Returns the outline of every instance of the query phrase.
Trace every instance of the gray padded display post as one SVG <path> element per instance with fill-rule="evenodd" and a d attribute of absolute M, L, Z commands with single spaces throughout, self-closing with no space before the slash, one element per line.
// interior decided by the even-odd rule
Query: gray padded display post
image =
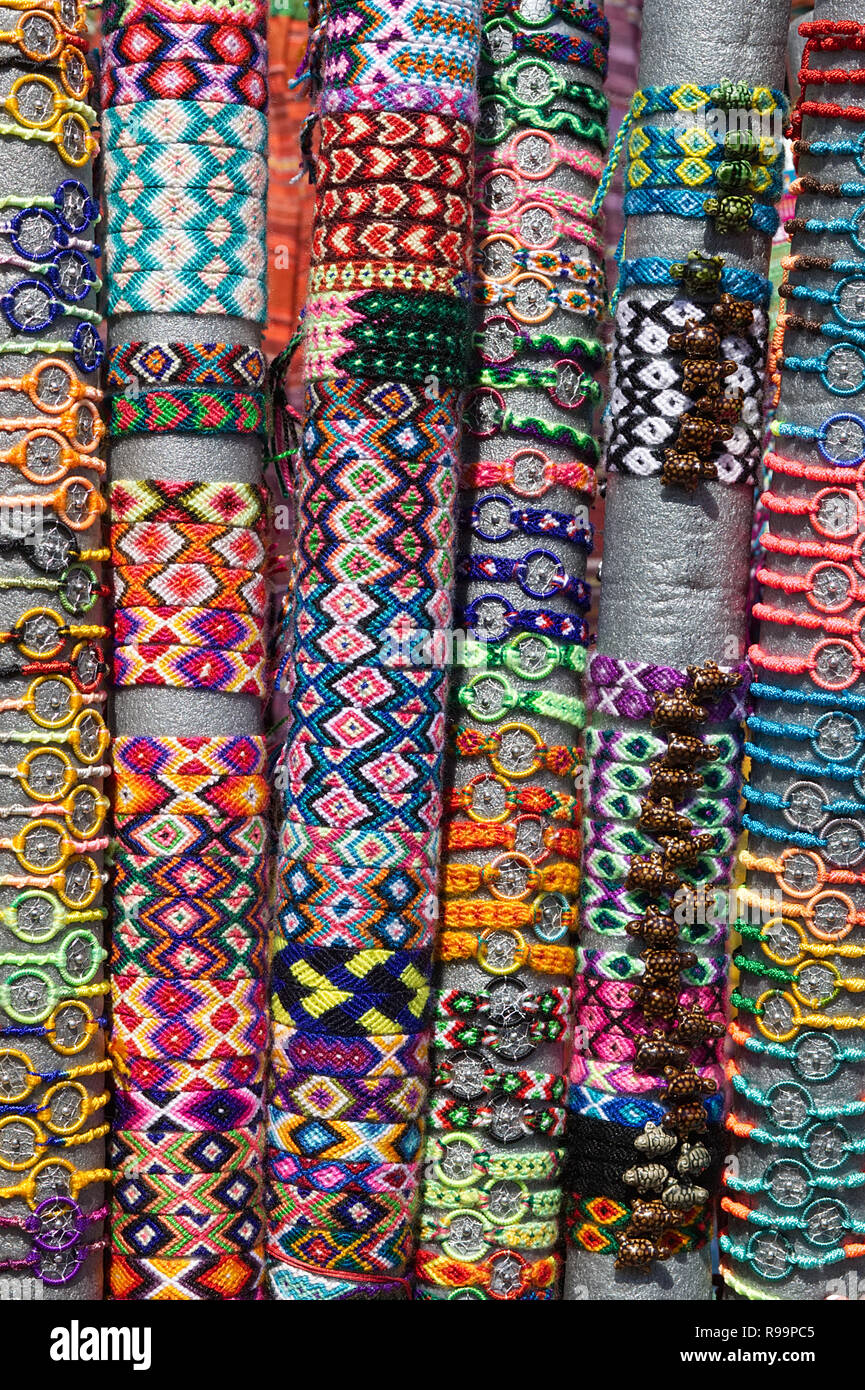
<path fill-rule="evenodd" d="M 713 659 L 722 665 L 735 665 L 744 656 L 753 489 L 747 484 L 702 483 L 691 494 L 662 484 L 659 477 L 610 472 L 608 479 L 597 652 L 616 658 L 668 665 L 683 670 L 688 664 Z M 712 5 L 684 0 L 645 0 L 640 75 L 640 88 L 694 82 L 711 87 L 723 78 L 783 89 L 788 4 L 781 0 L 754 6 L 750 0 L 728 0 Z M 708 1299 L 713 1295 L 708 1247 L 654 1264 L 648 1272 L 617 1268 L 610 1254 L 594 1255 L 576 1245 L 569 1252 L 565 1298 L 670 1300 Z M 707 221 L 661 214 L 628 218 L 626 258 L 650 256 L 685 260 L 692 248 L 723 255 L 726 264 L 766 275 L 770 246 L 768 236 L 754 231 L 721 237 Z M 613 947 L 638 956 L 640 942 L 631 937 L 594 934 L 584 927 L 580 937 L 583 948 L 609 951 Z M 620 313 L 633 304 L 669 301 L 676 292 L 634 286 L 623 291 Z M 595 728 L 650 731 L 647 725 L 605 714 L 592 720 Z M 677 119 L 672 113 L 652 116 L 652 125 L 669 127 Z M 759 364 L 750 391 L 752 409 L 758 409 Z"/>

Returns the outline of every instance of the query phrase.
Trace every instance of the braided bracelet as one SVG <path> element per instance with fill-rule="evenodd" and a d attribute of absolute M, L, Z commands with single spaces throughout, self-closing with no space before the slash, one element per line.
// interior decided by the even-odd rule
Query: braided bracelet
<path fill-rule="evenodd" d="M 535 690 L 526 692 L 517 690 L 501 675 L 490 673 L 477 676 L 457 690 L 457 700 L 472 717 L 482 722 L 495 722 L 514 709 L 525 710 L 546 716 L 577 727 L 581 727 L 585 720 L 585 706 L 581 700 L 558 692 Z"/>
<path fill-rule="evenodd" d="M 181 23 L 148 17 L 128 22 L 106 36 L 103 63 L 113 68 L 142 63 L 161 64 L 174 61 L 243 66 L 260 73 L 266 72 L 266 52 L 264 39 L 251 28 L 238 26 L 230 20 L 213 23 Z"/>
<path fill-rule="evenodd" d="M 112 278 L 109 288 L 108 315 L 143 312 L 202 313 L 206 314 L 223 313 L 255 322 L 264 321 L 266 296 L 265 287 L 261 281 L 252 277 L 224 275 L 222 271 L 204 271 L 192 274 L 170 271 L 118 271 Z"/>
<path fill-rule="evenodd" d="M 475 960 L 488 973 L 495 976 L 512 974 L 524 966 L 542 973 L 570 976 L 574 969 L 575 956 L 573 948 L 549 945 L 545 943 L 528 944 L 519 931 L 511 928 L 483 931 L 478 938 L 458 932 L 445 932 L 439 939 L 436 955 L 438 960 L 451 961 Z"/>
<path fill-rule="evenodd" d="M 468 1263 L 444 1255 L 439 1256 L 421 1249 L 416 1256 L 416 1272 L 418 1280 L 440 1287 L 480 1289 L 496 1300 L 514 1300 L 533 1290 L 545 1290 L 556 1285 L 560 1271 L 560 1256 L 548 1256 L 531 1264 L 515 1251 L 508 1250 L 491 1256 L 479 1263 Z"/>
<path fill-rule="evenodd" d="M 195 386 L 183 388 L 173 387 L 163 390 L 153 388 L 137 394 L 116 396 L 111 399 L 109 429 L 114 437 L 134 433 L 163 433 L 192 432 L 204 434 L 227 433 L 260 433 L 264 427 L 264 414 L 261 396 L 235 391 L 212 391 Z"/>
<path fill-rule="evenodd" d="M 266 187 L 267 175 L 266 161 L 259 153 L 211 145 L 191 146 L 183 144 L 161 145 L 126 146 L 107 151 L 104 157 L 105 172 L 113 200 L 115 188 L 119 195 L 128 189 L 139 190 L 144 187 L 219 190 L 231 191 L 253 197 L 262 195 Z"/>
<path fill-rule="evenodd" d="M 568 110 L 542 111 L 525 102 L 517 102 L 503 93 L 492 93 L 481 98 L 476 137 L 479 148 L 499 144 L 515 131 L 524 130 L 526 122 L 530 122 L 532 130 L 568 134 L 578 142 L 596 145 L 602 151 L 606 150 L 608 142 L 606 120 L 589 118 Z M 577 93 L 578 84 L 572 84 L 572 100 L 594 109 L 600 99 L 602 117 L 606 115 L 607 99 L 594 89 L 584 85 Z"/>
<path fill-rule="evenodd" d="M 163 62 L 141 62 L 120 67 L 103 67 L 101 90 L 103 107 L 109 107 L 162 99 L 243 104 L 264 111 L 267 103 L 267 83 L 262 73 L 245 65 L 233 66 L 220 62 L 176 60 Z"/>
<path fill-rule="evenodd" d="M 112 521 L 127 523 L 147 521 L 166 522 L 193 520 L 207 524 L 221 524 L 229 526 L 259 526 L 266 515 L 267 492 L 260 486 L 229 481 L 220 482 L 126 479 L 114 479 L 109 490 Z"/>
<path fill-rule="evenodd" d="M 264 236 L 264 217 L 262 199 L 240 197 L 227 190 L 217 188 L 203 189 L 162 188 L 138 189 L 130 186 L 127 190 L 112 190 L 108 200 L 108 228 L 110 233 L 116 229 L 134 235 L 142 226 L 171 227 L 200 230 L 212 234 L 216 230 L 219 235 L 241 233 L 258 236 Z"/>

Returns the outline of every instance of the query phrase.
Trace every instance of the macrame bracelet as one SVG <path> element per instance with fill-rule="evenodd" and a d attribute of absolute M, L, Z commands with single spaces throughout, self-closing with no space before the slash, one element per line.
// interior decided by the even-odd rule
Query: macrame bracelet
<path fill-rule="evenodd" d="M 265 314 L 265 288 L 259 279 L 237 275 L 226 275 L 220 270 L 199 272 L 193 276 L 179 271 L 116 271 L 110 282 L 108 311 L 110 315 L 129 313 L 183 313 L 226 314 L 256 322 L 262 322 Z"/>
<path fill-rule="evenodd" d="M 109 107 L 100 113 L 105 148 L 114 150 L 130 146 L 153 145 L 221 146 L 263 153 L 267 143 L 267 115 L 246 104 L 239 105 L 193 100 L 172 100 L 148 101 L 137 104 L 134 124 L 119 108 Z"/>
<path fill-rule="evenodd" d="M 213 240 L 216 248 L 224 235 L 244 234 L 261 238 L 264 234 L 264 218 L 261 198 L 241 197 L 226 189 L 137 188 L 133 185 L 125 190 L 113 189 L 108 207 L 107 231 L 109 236 L 116 230 L 126 235 L 134 235 L 144 226 L 195 231 Z"/>
<path fill-rule="evenodd" d="M 136 63 L 122 66 L 105 65 L 102 72 L 101 93 L 103 107 L 110 107 L 164 99 L 246 105 L 264 111 L 267 103 L 267 85 L 262 73 L 245 64 L 233 66 L 222 61 L 217 62 L 197 60 L 171 60 Z"/>
<path fill-rule="evenodd" d="M 514 1251 L 509 1250 L 490 1256 L 478 1263 L 469 1263 L 443 1255 L 436 1255 L 421 1249 L 416 1256 L 416 1273 L 419 1281 L 446 1288 L 480 1288 L 493 1299 L 508 1300 L 519 1298 L 528 1290 L 542 1290 L 556 1286 L 560 1273 L 560 1256 L 549 1256 L 532 1263 Z"/>
<path fill-rule="evenodd" d="M 192 432 L 205 434 L 222 433 L 259 433 L 264 429 L 264 413 L 261 397 L 240 392 L 218 392 L 194 386 L 163 389 L 152 388 L 135 395 L 116 395 L 111 398 L 109 430 L 114 437 L 135 433 L 163 433 Z"/>
<path fill-rule="evenodd" d="M 110 488 L 110 503 L 113 522 L 129 523 L 146 521 L 163 522 L 181 522 L 192 521 L 230 526 L 261 526 L 266 515 L 267 492 L 260 486 L 227 481 L 217 483 L 194 481 L 114 479 Z"/>

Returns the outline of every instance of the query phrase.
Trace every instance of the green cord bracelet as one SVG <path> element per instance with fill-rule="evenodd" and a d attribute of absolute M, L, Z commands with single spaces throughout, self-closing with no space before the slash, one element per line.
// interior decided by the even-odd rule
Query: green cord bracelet
<path fill-rule="evenodd" d="M 585 672 L 588 656 L 587 649 L 574 645 L 558 644 L 542 634 L 523 633 L 512 637 L 500 646 L 480 643 L 470 638 L 464 642 L 459 663 L 467 668 L 482 666 L 502 666 L 521 679 L 542 681 L 559 668 L 581 674 Z"/>
<path fill-rule="evenodd" d="M 580 728 L 585 722 L 585 705 L 581 700 L 558 692 L 535 690 L 524 692 L 516 691 L 504 676 L 494 673 L 481 673 L 457 690 L 457 700 L 474 718 L 482 722 L 495 722 L 513 710 L 518 709 L 550 717 Z"/>

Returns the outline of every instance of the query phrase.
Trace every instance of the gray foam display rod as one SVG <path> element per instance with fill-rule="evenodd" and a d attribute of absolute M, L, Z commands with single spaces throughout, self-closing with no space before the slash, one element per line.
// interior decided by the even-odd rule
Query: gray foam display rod
<path fill-rule="evenodd" d="M 863 414 L 864 396 L 840 397 L 827 391 L 815 373 L 783 372 L 776 418 L 813 427 L 840 409 Z M 863 1262 L 848 1260 L 826 1269 L 796 1271 L 785 1280 L 764 1281 L 747 1266 L 737 1264 L 734 1271 L 749 1285 L 773 1297 L 788 1300 L 822 1300 L 836 1281 L 861 1284 Z M 764 1091 L 781 1082 L 802 1083 L 789 1064 L 737 1050 L 736 1058 L 746 1078 Z M 812 1088 L 821 1105 L 843 1104 L 859 1098 L 862 1091 L 862 1067 L 847 1066 Z M 758 639 L 771 650 L 805 655 L 822 634 L 763 622 Z M 759 1177 L 773 1159 L 791 1155 L 791 1151 L 746 1141 L 736 1144 L 733 1160 L 743 1179 Z M 824 180 L 863 179 L 851 157 L 801 155 L 798 171 Z M 796 234 L 791 251 L 865 260 L 848 236 Z M 798 198 L 795 216 L 828 218 L 846 216 L 858 206 L 854 200 L 810 196 Z M 781 702 L 758 701 L 758 713 L 767 719 L 811 726 L 821 710 Z M 782 794 L 794 779 L 794 774 L 752 761 L 749 783 L 762 791 Z M 855 138 L 861 133 L 859 124 L 805 117 L 802 137 Z M 815 7 L 813 18 L 864 21 L 865 9 L 855 0 L 824 0 Z M 830 342 L 789 330 L 784 341 L 787 353 L 818 356 Z M 815 538 L 807 518 L 774 517 L 772 531 L 799 538 Z M 812 55 L 812 67 L 859 67 L 862 55 L 845 51 Z M 804 440 L 778 441 L 778 451 L 814 464 L 823 462 L 815 446 Z M 812 496 L 821 486 L 776 474 L 772 486 L 775 493 Z M 787 573 L 807 573 L 816 561 L 768 555 L 766 566 Z M 763 601 L 794 609 L 812 611 L 805 597 L 766 589 Z M 809 746 L 793 739 L 771 739 L 771 748 L 790 757 L 810 757 Z M 756 855 L 777 856 L 784 844 L 751 833 L 748 846 Z M 865 1197 L 854 1189 L 838 1194 L 854 1218 L 865 1221 Z M 830 798 L 854 794 L 850 785 L 809 775 L 807 780 L 821 786 Z M 831 322 L 832 315 L 821 307 L 790 301 L 790 312 Z M 827 87 L 825 99 L 855 104 L 860 87 Z M 842 994 L 826 1009 L 826 1013 L 858 1013 L 855 996 Z M 749 872 L 747 885 L 764 893 L 777 887 L 773 877 Z M 738 1116 L 760 1122 L 766 1115 L 739 1096 L 735 1106 Z M 758 1228 L 729 1218 L 730 1235 L 745 1243 Z M 794 278 L 830 289 L 839 277 L 812 272 Z M 767 682 L 801 689 L 811 685 L 805 678 L 766 675 Z M 761 993 L 767 982 L 744 976 L 740 989 L 750 995 Z M 843 1122 L 854 1141 L 865 1136 L 863 1121 L 846 1117 Z M 860 962 L 839 960 L 842 976 L 861 976 Z M 859 910 L 865 909 L 865 889 L 844 885 Z M 816 1253 L 801 1237 L 787 1236 L 799 1252 Z M 831 1036 L 855 1046 L 861 1037 L 854 1031 Z M 780 818 L 755 808 L 755 816 L 777 825 Z M 861 944 L 865 935 L 858 927 L 845 940 Z M 819 87 L 808 90 L 808 98 L 823 99 Z M 797 36 L 797 55 L 800 59 L 804 41 Z M 760 1208 L 774 1209 L 765 1197 Z M 746 943 L 748 955 L 755 953 L 753 943 Z M 738 1297 L 728 1287 L 726 1297 Z"/>
<path fill-rule="evenodd" d="M 616 657 L 682 666 L 710 658 L 729 665 L 742 657 L 746 644 L 748 583 L 753 489 L 748 485 L 703 484 L 691 497 L 661 486 L 660 479 L 611 474 L 607 483 L 597 650 Z M 641 88 L 691 81 L 713 83 L 722 77 L 783 89 L 789 0 L 721 0 L 645 0 L 639 83 Z M 710 1254 L 707 1248 L 674 1257 L 645 1274 L 616 1270 L 612 1259 L 569 1250 L 565 1284 L 565 1298 L 599 1300 L 704 1300 L 712 1297 Z M 727 263 L 767 274 L 770 246 L 767 237 L 755 233 L 719 238 L 705 222 L 657 214 L 627 219 L 627 256 L 683 257 L 695 247 L 724 255 Z M 628 299 L 651 300 L 656 296 L 639 286 L 624 291 Z M 657 116 L 651 123 L 670 123 L 673 116 Z M 603 727 L 616 727 L 616 720 L 605 719 Z"/>

